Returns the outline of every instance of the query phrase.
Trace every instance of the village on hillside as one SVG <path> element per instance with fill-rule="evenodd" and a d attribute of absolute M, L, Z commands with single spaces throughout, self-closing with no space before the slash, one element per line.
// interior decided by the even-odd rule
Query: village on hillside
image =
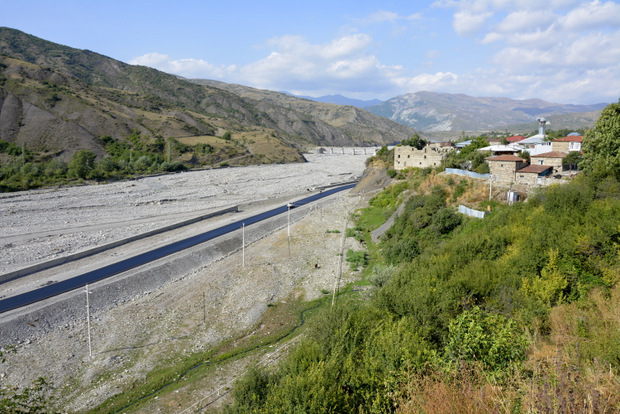
<path fill-rule="evenodd" d="M 545 118 L 539 118 L 539 133 L 528 138 L 518 135 L 506 138 L 489 140 L 489 146 L 477 149 L 480 153 L 491 153 L 492 155 L 485 158 L 489 168 L 489 174 L 478 174 L 477 177 L 488 179 L 499 185 L 522 185 L 527 187 L 546 186 L 573 175 L 578 172 L 576 163 L 571 161 L 572 157 L 568 157 L 570 153 L 581 154 L 583 137 L 575 132 L 569 134 L 565 137 L 549 141 L 546 132 L 546 122 Z M 469 140 L 455 144 L 451 142 L 429 142 L 420 149 L 409 145 L 399 145 L 394 148 L 394 169 L 398 171 L 410 168 L 434 168 L 444 166 L 446 158 L 453 152 L 457 153 L 473 142 Z M 445 171 L 452 172 L 451 168 Z"/>

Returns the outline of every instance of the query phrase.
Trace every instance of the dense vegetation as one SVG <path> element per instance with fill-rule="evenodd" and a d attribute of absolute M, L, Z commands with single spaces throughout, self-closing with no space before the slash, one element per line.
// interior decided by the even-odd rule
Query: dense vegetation
<path fill-rule="evenodd" d="M 0 163 L 0 191 L 15 191 L 67 183 L 71 181 L 120 179 L 145 174 L 181 171 L 196 165 L 225 166 L 220 161 L 229 159 L 233 156 L 245 154 L 243 143 L 232 140 L 230 132 L 226 132 L 221 139 L 227 143 L 217 148 L 204 142 L 193 145 L 186 145 L 175 139 L 154 138 L 141 135 L 135 130 L 124 140 L 118 140 L 106 135 L 99 140 L 108 155 L 96 162 L 96 154 L 89 150 L 78 150 L 68 164 L 58 158 L 39 152 L 30 151 L 26 146 L 19 147 L 14 144 L 0 140 L 0 154 L 8 162 Z"/>
<path fill-rule="evenodd" d="M 365 274 L 376 287 L 372 295 L 340 301 L 338 305 L 315 317 L 300 344 L 276 370 L 255 367 L 235 387 L 235 402 L 228 412 L 286 413 L 397 412 L 618 412 L 620 408 L 620 284 L 620 184 L 613 169 L 599 167 L 569 183 L 531 193 L 526 202 L 512 206 L 496 206 L 484 220 L 461 217 L 449 205 L 458 186 L 467 187 L 470 180 L 442 180 L 427 171 L 417 171 L 371 200 L 369 207 L 360 212 L 357 225 L 364 236 L 366 218 L 382 210 L 392 211 L 399 200 L 405 202 L 404 210 L 378 246 L 366 238 L 370 259 Z M 592 140 L 601 138 L 601 129 L 611 121 L 599 122 Z M 610 166 L 619 152 L 608 145 Z M 610 141 L 620 142 L 620 135 L 614 131 Z"/>

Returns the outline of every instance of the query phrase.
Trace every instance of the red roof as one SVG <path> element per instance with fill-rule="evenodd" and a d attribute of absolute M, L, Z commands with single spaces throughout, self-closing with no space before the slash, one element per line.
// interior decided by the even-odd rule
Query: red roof
<path fill-rule="evenodd" d="M 516 135 L 518 136 L 513 136 L 506 138 L 506 141 L 510 143 L 511 142 L 518 142 L 522 140 L 526 139 L 526 137 Z"/>
<path fill-rule="evenodd" d="M 510 155 L 506 154 L 507 155 L 502 155 L 494 156 L 486 158 L 486 160 L 491 161 L 504 161 L 521 162 L 525 162 L 526 160 L 514 155 Z"/>
<path fill-rule="evenodd" d="M 553 141 L 554 142 L 583 142 L 583 137 L 579 135 L 580 136 L 568 136 L 563 138 L 559 138 Z"/>
<path fill-rule="evenodd" d="M 535 155 L 531 155 L 531 158 L 564 158 L 569 154 L 565 152 L 554 151 L 550 151 L 552 152 L 548 152 L 540 154 Z"/>
<path fill-rule="evenodd" d="M 553 168 L 552 166 L 540 165 L 530 165 L 528 166 L 523 168 L 517 171 L 519 173 L 534 173 L 539 174 L 549 169 Z"/>

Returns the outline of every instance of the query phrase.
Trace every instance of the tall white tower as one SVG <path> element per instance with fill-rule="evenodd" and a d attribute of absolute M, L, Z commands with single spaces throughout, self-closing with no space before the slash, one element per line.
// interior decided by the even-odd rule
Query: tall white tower
<path fill-rule="evenodd" d="M 539 127 L 539 134 L 544 136 L 546 133 L 546 126 L 547 120 L 543 117 L 539 118 L 538 117 Z"/>

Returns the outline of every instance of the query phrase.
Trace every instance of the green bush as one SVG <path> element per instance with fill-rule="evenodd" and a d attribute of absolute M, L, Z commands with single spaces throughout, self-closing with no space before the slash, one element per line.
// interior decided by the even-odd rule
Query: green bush
<path fill-rule="evenodd" d="M 351 270 L 358 270 L 359 267 L 363 267 L 367 265 L 367 253 L 364 251 L 356 251 L 349 249 L 346 255 L 346 261 L 350 263 Z"/>
<path fill-rule="evenodd" d="M 512 364 L 524 360 L 528 342 L 523 330 L 519 329 L 515 321 L 498 314 L 484 314 L 478 306 L 470 311 L 466 311 L 450 322 L 449 327 L 448 343 L 445 348 L 445 356 L 450 360 L 462 360 L 470 362 L 482 362 L 487 369 L 495 371 L 507 368 Z"/>

